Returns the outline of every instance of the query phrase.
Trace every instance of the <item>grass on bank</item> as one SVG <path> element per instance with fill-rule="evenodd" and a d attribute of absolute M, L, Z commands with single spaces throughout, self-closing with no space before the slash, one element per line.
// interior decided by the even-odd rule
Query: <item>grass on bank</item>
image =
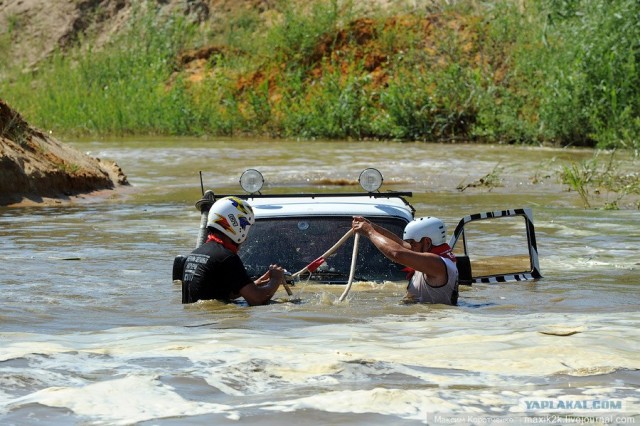
<path fill-rule="evenodd" d="M 111 135 L 134 134 L 190 134 L 195 112 L 187 110 L 192 101 L 185 98 L 189 93 L 178 83 L 171 89 L 166 89 L 166 83 L 176 60 L 176 53 L 184 48 L 196 30 L 179 17 L 172 17 L 166 20 L 157 19 L 154 15 L 139 9 L 126 32 L 114 39 L 113 44 L 102 50 L 93 49 L 90 39 L 68 52 L 57 52 L 33 74 L 16 73 L 2 85 L 2 95 L 34 125 L 57 133 L 82 135 L 91 134 Z"/>
<path fill-rule="evenodd" d="M 608 153 L 597 150 L 592 158 L 579 163 L 573 162 L 563 166 L 560 174 L 562 182 L 568 185 L 569 189 L 577 192 L 585 208 L 591 208 L 596 201 L 601 204 L 605 210 L 618 210 L 623 199 L 633 195 L 635 199 L 635 208 L 640 210 L 640 200 L 638 196 L 640 192 L 640 174 L 637 169 L 630 171 L 624 171 L 620 169 L 620 162 L 616 158 L 618 152 L 614 150 Z M 605 196 L 605 200 L 601 202 L 601 196 Z M 637 162 L 637 155 L 633 164 Z"/>
<path fill-rule="evenodd" d="M 428 2 L 428 7 L 358 10 L 354 1 L 307 2 L 303 4 L 280 1 L 267 20 L 253 9 L 229 18 L 224 26 L 201 28 L 179 16 L 159 17 L 151 2 L 137 10 L 126 32 L 101 49 L 92 48 L 90 39 L 71 51 L 59 52 L 30 75 L 14 71 L 0 85 L 1 96 L 38 127 L 64 134 L 268 135 L 282 137 L 488 142 L 594 146 L 600 148 L 640 148 L 640 3 L 635 0 L 533 0 L 529 2 Z M 187 49 L 208 44 L 219 45 L 219 53 L 209 57 L 201 82 L 193 82 L 179 57 Z"/>

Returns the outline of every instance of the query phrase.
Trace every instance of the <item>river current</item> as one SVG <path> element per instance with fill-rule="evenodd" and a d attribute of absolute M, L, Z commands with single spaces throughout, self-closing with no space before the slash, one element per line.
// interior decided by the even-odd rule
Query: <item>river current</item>
<path fill-rule="evenodd" d="M 382 142 L 326 142 L 251 140 L 149 140 L 75 141 L 70 144 L 94 156 L 117 161 L 133 186 L 119 192 L 46 206 L 0 208 L 0 424 L 97 424 L 120 425 L 249 424 L 272 425 L 303 423 L 312 425 L 343 424 L 640 424 L 639 277 L 640 222 L 637 210 L 584 209 L 579 196 L 559 181 L 561 165 L 593 156 L 588 150 Z M 343 287 L 301 283 L 294 288 L 294 299 L 280 289 L 271 305 L 256 307 L 210 301 L 182 306 L 179 287 L 170 280 L 174 255 L 188 253 L 195 245 L 199 225 L 200 171 L 206 188 L 221 192 L 238 192 L 238 177 L 247 167 L 261 170 L 267 182 L 263 192 L 357 191 L 351 184 L 365 167 L 377 167 L 385 177 L 383 189 L 410 191 L 418 216 L 434 215 L 443 219 L 451 231 L 461 217 L 473 213 L 528 206 L 533 210 L 542 280 L 463 287 L 458 307 L 401 304 L 405 282 L 355 283 L 346 302 L 337 302 Z"/>

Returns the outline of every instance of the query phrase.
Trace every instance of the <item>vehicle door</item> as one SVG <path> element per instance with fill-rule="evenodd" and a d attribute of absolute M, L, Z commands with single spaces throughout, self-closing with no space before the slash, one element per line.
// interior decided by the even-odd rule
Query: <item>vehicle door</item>
<path fill-rule="evenodd" d="M 458 267 L 460 275 L 460 284 L 489 283 L 538 279 L 542 277 L 540 270 L 533 218 L 533 214 L 531 208 L 516 208 L 518 209 L 501 210 L 470 215 L 461 219 L 455 229 L 449 243 L 458 259 Z"/>

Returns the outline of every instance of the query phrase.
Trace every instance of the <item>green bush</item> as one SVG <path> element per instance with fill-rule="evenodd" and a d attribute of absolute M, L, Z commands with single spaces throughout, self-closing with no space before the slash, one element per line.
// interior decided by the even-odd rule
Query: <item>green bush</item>
<path fill-rule="evenodd" d="M 31 75 L 3 69 L 12 75 L 0 82 L 2 96 L 37 126 L 59 132 L 81 134 L 119 134 L 222 135 L 261 134 L 292 137 L 452 141 L 465 140 L 489 142 L 596 146 L 600 148 L 640 148 L 640 3 L 636 0 L 533 0 L 529 2 L 435 2 L 426 9 L 372 9 L 366 17 L 357 12 L 353 2 L 280 2 L 266 24 L 254 9 L 203 32 L 179 16 L 160 18 L 154 9 L 137 8 L 128 30 L 106 47 L 94 48 L 88 39 L 71 51 L 58 53 Z M 221 44 L 223 53 L 210 59 L 207 76 L 202 83 L 192 84 L 181 73 L 177 59 L 183 50 L 210 43 Z"/>
<path fill-rule="evenodd" d="M 547 16 L 542 35 L 547 42 L 545 48 L 534 50 L 537 66 L 547 71 L 538 89 L 533 91 L 540 103 L 540 118 L 545 127 L 545 135 L 563 145 L 579 144 L 596 145 L 600 148 L 640 148 L 640 75 L 637 70 L 640 59 L 640 3 L 635 0 L 571 0 L 558 1 L 544 0 L 538 13 Z"/>

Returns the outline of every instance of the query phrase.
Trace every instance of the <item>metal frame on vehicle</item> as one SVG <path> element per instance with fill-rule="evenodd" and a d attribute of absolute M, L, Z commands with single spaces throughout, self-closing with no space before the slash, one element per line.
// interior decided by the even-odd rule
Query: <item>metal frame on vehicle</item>
<path fill-rule="evenodd" d="M 462 236 L 463 249 L 466 259 L 461 259 L 468 269 L 464 278 L 465 284 L 478 283 L 497 283 L 511 281 L 517 281 L 530 280 L 542 278 L 539 265 L 538 252 L 533 221 L 533 211 L 529 208 L 516 208 L 518 209 L 501 210 L 469 215 L 462 218 L 456 227 L 450 239 L 449 245 L 454 248 Z M 530 266 L 529 270 L 516 273 L 500 274 L 485 276 L 474 277 L 467 259 L 469 255 L 464 226 L 471 222 L 509 217 L 515 216 L 519 216 L 524 217 L 527 236 Z"/>

